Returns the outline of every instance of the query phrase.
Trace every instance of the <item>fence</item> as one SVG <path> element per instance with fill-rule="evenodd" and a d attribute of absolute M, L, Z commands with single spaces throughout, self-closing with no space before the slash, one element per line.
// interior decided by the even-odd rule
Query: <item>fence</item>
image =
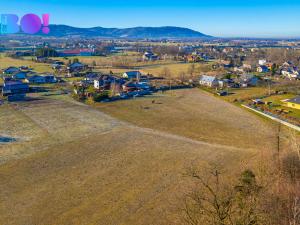
<path fill-rule="evenodd" d="M 269 115 L 265 113 L 252 108 L 253 107 L 250 107 L 246 105 L 241 105 L 244 107 L 255 112 L 268 118 L 275 121 L 280 123 L 291 128 L 300 132 L 300 127 L 285 121 L 281 119 L 275 117 L 271 115 Z"/>

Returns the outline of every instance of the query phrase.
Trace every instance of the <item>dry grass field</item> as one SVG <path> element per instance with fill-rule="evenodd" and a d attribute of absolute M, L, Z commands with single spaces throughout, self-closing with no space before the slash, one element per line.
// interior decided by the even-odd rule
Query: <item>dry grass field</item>
<path fill-rule="evenodd" d="M 91 66 L 95 63 L 95 70 L 100 72 L 107 73 L 111 71 L 115 73 L 123 73 L 129 70 L 139 70 L 147 75 L 149 73 L 155 76 L 161 76 L 166 68 L 169 72 L 171 77 L 178 77 L 182 73 L 188 74 L 192 63 L 184 63 L 179 61 L 169 60 L 161 60 L 149 62 L 145 61 L 139 61 L 142 59 L 142 55 L 131 54 L 129 55 L 116 55 L 104 57 L 105 56 L 91 56 L 79 57 L 57 58 L 52 59 L 58 59 L 66 63 L 76 58 L 81 62 L 87 64 Z M 195 63 L 194 74 L 205 73 L 209 72 L 211 69 L 211 63 Z M 121 68 L 120 65 L 126 66 L 128 68 Z M 119 67 L 116 65 L 120 64 Z"/>
<path fill-rule="evenodd" d="M 267 88 L 263 87 L 253 87 L 249 88 L 230 89 L 231 94 L 227 96 L 221 97 L 224 99 L 230 101 L 228 102 L 232 102 L 235 100 L 246 100 L 251 99 L 260 98 L 263 96 L 267 95 L 269 90 Z"/>
<path fill-rule="evenodd" d="M 145 66 L 141 68 L 141 72 L 145 73 L 146 75 L 147 73 L 152 74 L 157 76 L 161 76 L 164 75 L 165 72 L 163 71 L 168 70 L 171 76 L 171 77 L 175 78 L 180 76 L 183 72 L 184 73 L 188 76 L 189 72 L 189 68 L 191 67 L 192 63 L 173 63 L 164 65 Z M 196 74 L 207 73 L 211 68 L 211 64 L 209 63 L 194 63 L 195 67 L 194 74 Z"/>
<path fill-rule="evenodd" d="M 106 104 L 100 103 L 96 105 L 100 110 L 110 114 L 118 118 L 135 124 L 139 126 L 147 127 L 173 133 L 195 139 L 208 142 L 240 147 L 251 148 L 259 146 L 263 147 L 264 145 L 268 146 L 274 135 L 271 129 L 263 122 L 254 115 L 245 111 L 226 102 L 212 96 L 208 93 L 197 89 L 189 89 L 187 90 L 180 90 L 168 92 L 163 95 L 158 94 L 150 97 L 146 100 L 142 98 L 128 101 L 120 101 Z M 156 101 L 152 105 L 152 100 Z"/>
<path fill-rule="evenodd" d="M 0 69 L 2 69 L 6 68 L 10 66 L 17 66 L 15 67 L 23 66 L 27 66 L 33 69 L 34 69 L 35 72 L 43 73 L 52 72 L 51 65 L 42 63 L 37 63 L 31 60 L 27 60 L 15 59 L 1 55 L 0 56 Z"/>
<path fill-rule="evenodd" d="M 182 224 L 181 218 L 182 196 L 189 187 L 189 180 L 183 175 L 191 165 L 207 167 L 211 164 L 216 164 L 233 173 L 238 173 L 250 163 L 261 151 L 274 149 L 274 126 L 250 113 L 198 90 L 177 90 L 164 95 L 157 95 L 146 98 L 95 105 L 93 108 L 70 100 L 48 98 L 6 106 L 0 106 L 0 119 L 5 122 L 0 123 L 0 134 L 17 138 L 17 142 L 6 144 L 0 144 L 0 156 L 1 160 L 0 173 L 0 224 L 18 225 L 31 224 L 71 225 L 97 224 L 110 225 L 121 224 Z M 155 98 L 155 105 L 151 102 Z"/>

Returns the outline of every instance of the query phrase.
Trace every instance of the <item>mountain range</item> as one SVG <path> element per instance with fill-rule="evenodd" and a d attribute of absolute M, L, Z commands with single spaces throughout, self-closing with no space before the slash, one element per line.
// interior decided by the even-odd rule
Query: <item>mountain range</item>
<path fill-rule="evenodd" d="M 64 25 L 49 25 L 50 31 L 49 36 L 60 37 L 68 37 L 72 36 L 87 37 L 115 38 L 143 39 L 147 38 L 148 39 L 155 39 L 172 38 L 176 39 L 193 38 L 211 38 L 211 36 L 186 28 L 169 26 L 159 27 L 145 27 L 123 28 L 124 29 L 118 28 L 105 28 L 101 27 L 85 28 L 80 28 Z"/>

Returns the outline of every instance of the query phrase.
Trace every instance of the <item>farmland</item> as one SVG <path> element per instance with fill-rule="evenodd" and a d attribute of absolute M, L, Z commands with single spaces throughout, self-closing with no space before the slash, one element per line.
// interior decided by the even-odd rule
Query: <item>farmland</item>
<path fill-rule="evenodd" d="M 182 196 L 189 187 L 189 181 L 184 175 L 186 169 L 193 165 L 205 167 L 215 163 L 234 174 L 250 165 L 259 152 L 272 151 L 276 137 L 273 124 L 262 120 L 256 116 L 196 89 L 188 90 L 173 91 L 166 94 L 158 94 L 150 97 L 104 104 L 98 103 L 92 107 L 75 102 L 67 97 L 56 98 L 51 96 L 32 101 L 2 106 L 0 110 L 0 119 L 8 122 L 0 125 L 4 135 L 17 138 L 17 142 L 1 145 L 0 188 L 0 224 L 157 224 L 183 224 L 180 219 Z"/>
<path fill-rule="evenodd" d="M 0 69 L 6 68 L 10 66 L 18 66 L 16 67 L 23 66 L 28 66 L 29 68 L 33 68 L 36 72 L 43 73 L 48 72 L 52 72 L 51 66 L 48 64 L 41 63 L 37 63 L 29 59 L 24 60 L 7 57 L 3 55 L 0 55 Z"/>
<path fill-rule="evenodd" d="M 125 72 L 129 70 L 139 70 L 146 74 L 152 74 L 155 76 L 162 76 L 165 70 L 167 69 L 169 74 L 174 78 L 179 77 L 179 75 L 183 73 L 188 74 L 190 68 L 192 64 L 168 59 L 155 61 L 154 62 L 140 61 L 142 56 L 134 54 L 127 54 L 125 55 L 115 55 L 106 57 L 102 56 L 79 57 L 69 57 L 65 58 L 61 57 L 51 58 L 54 60 L 60 60 L 66 64 L 75 59 L 77 59 L 81 62 L 90 66 L 95 65 L 93 69 L 97 72 L 108 73 L 111 71 L 114 73 L 120 74 Z M 0 69 L 2 69 L 11 66 L 27 66 L 33 70 L 38 73 L 46 73 L 53 72 L 51 65 L 44 63 L 38 63 L 32 60 L 32 57 L 24 57 L 24 59 L 17 59 L 5 56 L 6 55 L 0 55 Z M 211 68 L 211 63 L 195 63 L 195 68 L 193 73 L 210 73 L 209 71 Z"/>
<path fill-rule="evenodd" d="M 195 89 L 189 89 L 191 90 L 173 91 L 161 96 L 157 95 L 146 100 L 142 99 L 138 99 L 130 101 L 122 101 L 106 104 L 96 104 L 99 109 L 120 119 L 133 123 L 137 125 L 170 132 L 195 139 L 216 143 L 250 148 L 259 145 L 263 146 L 265 143 L 257 143 L 258 139 L 254 136 L 260 137 L 264 140 L 268 139 L 272 136 L 272 132 L 265 129 L 265 124 L 260 124 L 261 122 L 256 119 L 252 115 L 248 115 L 240 109 L 227 103 L 217 99 L 202 91 Z M 243 129 L 247 129 L 252 135 L 245 134 L 241 139 Z M 255 132 L 251 133 L 258 127 L 262 128 L 261 133 Z M 154 99 L 155 103 L 151 104 Z M 244 120 L 248 122 L 243 123 Z M 232 115 L 236 115 L 234 118 Z"/>

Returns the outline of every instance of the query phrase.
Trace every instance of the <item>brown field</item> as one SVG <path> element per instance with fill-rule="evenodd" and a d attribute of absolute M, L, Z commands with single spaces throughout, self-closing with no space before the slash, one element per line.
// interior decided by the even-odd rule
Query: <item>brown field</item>
<path fill-rule="evenodd" d="M 269 90 L 267 88 L 263 87 L 252 87 L 250 88 L 246 88 L 232 89 L 228 92 L 231 92 L 231 95 L 226 96 L 222 97 L 224 100 L 229 100 L 227 101 L 232 102 L 235 100 L 246 100 L 251 99 L 260 98 L 263 96 L 267 95 Z"/>
<path fill-rule="evenodd" d="M 18 225 L 31 224 L 73 224 L 131 224 L 183 224 L 180 219 L 182 202 L 182 196 L 189 187 L 189 180 L 183 175 L 191 165 L 206 167 L 214 163 L 233 173 L 238 173 L 252 161 L 261 151 L 273 149 L 275 140 L 274 125 L 261 119 L 250 113 L 196 89 L 173 91 L 163 95 L 157 95 L 146 98 L 102 104 L 98 104 L 93 108 L 68 100 L 50 98 L 0 107 L 0 124 L 1 135 L 16 137 L 19 141 L 9 144 L 0 144 L 0 156 L 1 160 L 0 173 L 0 224 Z M 150 103 L 155 98 L 155 104 Z"/>
<path fill-rule="evenodd" d="M 166 70 L 166 67 L 169 72 L 170 72 L 170 76 L 174 78 L 178 77 L 183 73 L 185 73 L 187 77 L 189 74 L 189 68 L 191 67 L 192 63 L 174 63 L 170 64 L 162 65 L 146 66 L 141 68 L 141 72 L 148 74 L 146 73 L 152 74 L 156 76 L 163 76 L 164 74 L 164 70 Z M 211 64 L 209 63 L 195 63 L 195 68 L 194 75 L 196 74 L 198 75 L 202 73 L 208 73 L 211 68 Z"/>
<path fill-rule="evenodd" d="M 139 126 L 152 128 L 176 134 L 203 141 L 241 147 L 250 148 L 267 143 L 272 139 L 273 134 L 268 127 L 253 115 L 245 111 L 226 102 L 220 100 L 203 91 L 196 89 L 188 89 L 190 90 L 171 91 L 164 95 L 155 95 L 145 100 L 144 98 L 127 101 L 121 101 L 105 104 L 101 103 L 96 105 L 100 110 L 110 114 L 117 118 L 133 123 Z M 155 104 L 152 104 L 152 100 L 155 100 Z M 259 132 L 253 132 L 258 129 L 259 127 Z"/>
<path fill-rule="evenodd" d="M 111 71 L 114 73 L 123 73 L 129 70 L 139 70 L 147 75 L 149 73 L 155 76 L 160 76 L 163 74 L 163 70 L 168 69 L 171 77 L 178 77 L 182 73 L 188 74 L 192 63 L 185 63 L 178 61 L 170 60 L 161 60 L 150 62 L 145 61 L 141 61 L 141 55 L 133 54 L 127 55 L 118 55 L 103 57 L 105 56 L 96 56 L 78 57 L 58 58 L 53 59 L 58 59 L 67 63 L 70 59 L 71 61 L 75 58 L 79 59 L 80 62 L 90 65 L 96 63 L 95 70 L 100 72 L 107 73 Z M 211 67 L 211 63 L 195 63 L 195 69 L 194 74 L 205 73 L 210 73 Z M 119 67 L 113 63 L 118 63 L 122 62 L 127 68 L 117 68 Z M 218 74 L 219 70 L 212 74 Z"/>
<path fill-rule="evenodd" d="M 6 68 L 10 66 L 17 66 L 15 67 L 23 66 L 27 66 L 34 69 L 35 72 L 44 73 L 48 72 L 52 72 L 51 66 L 49 64 L 41 63 L 37 63 L 31 60 L 27 60 L 15 59 L 1 55 L 0 56 L 0 70 Z"/>
<path fill-rule="evenodd" d="M 192 63 L 185 63 L 177 61 L 171 60 L 160 60 L 152 62 L 144 62 L 139 61 L 142 56 L 134 54 L 130 54 L 128 55 L 111 56 L 105 57 L 101 56 L 81 57 L 73 57 L 63 58 L 57 57 L 52 59 L 64 61 L 63 62 L 67 63 L 75 58 L 79 59 L 79 61 L 86 64 L 91 65 L 95 62 L 97 66 L 93 69 L 97 72 L 109 73 L 111 71 L 114 73 L 121 74 L 127 71 L 132 70 L 139 70 L 147 75 L 149 73 L 155 76 L 162 76 L 164 71 L 166 67 L 170 73 L 170 77 L 178 77 L 180 74 L 185 73 L 187 77 Z M 21 66 L 25 65 L 31 68 L 36 72 L 41 73 L 46 73 L 53 72 L 50 64 L 39 63 L 32 61 L 30 57 L 25 57 L 25 59 L 16 59 L 0 55 L 0 70 L 6 68 L 10 66 Z M 223 71 L 217 71 L 209 72 L 211 69 L 211 63 L 195 63 L 195 68 L 194 75 L 204 73 L 212 74 L 214 75 L 218 74 Z M 111 62 L 117 63 L 121 62 L 128 67 L 126 68 L 121 68 Z M 2 83 L 1 79 L 0 83 Z"/>

